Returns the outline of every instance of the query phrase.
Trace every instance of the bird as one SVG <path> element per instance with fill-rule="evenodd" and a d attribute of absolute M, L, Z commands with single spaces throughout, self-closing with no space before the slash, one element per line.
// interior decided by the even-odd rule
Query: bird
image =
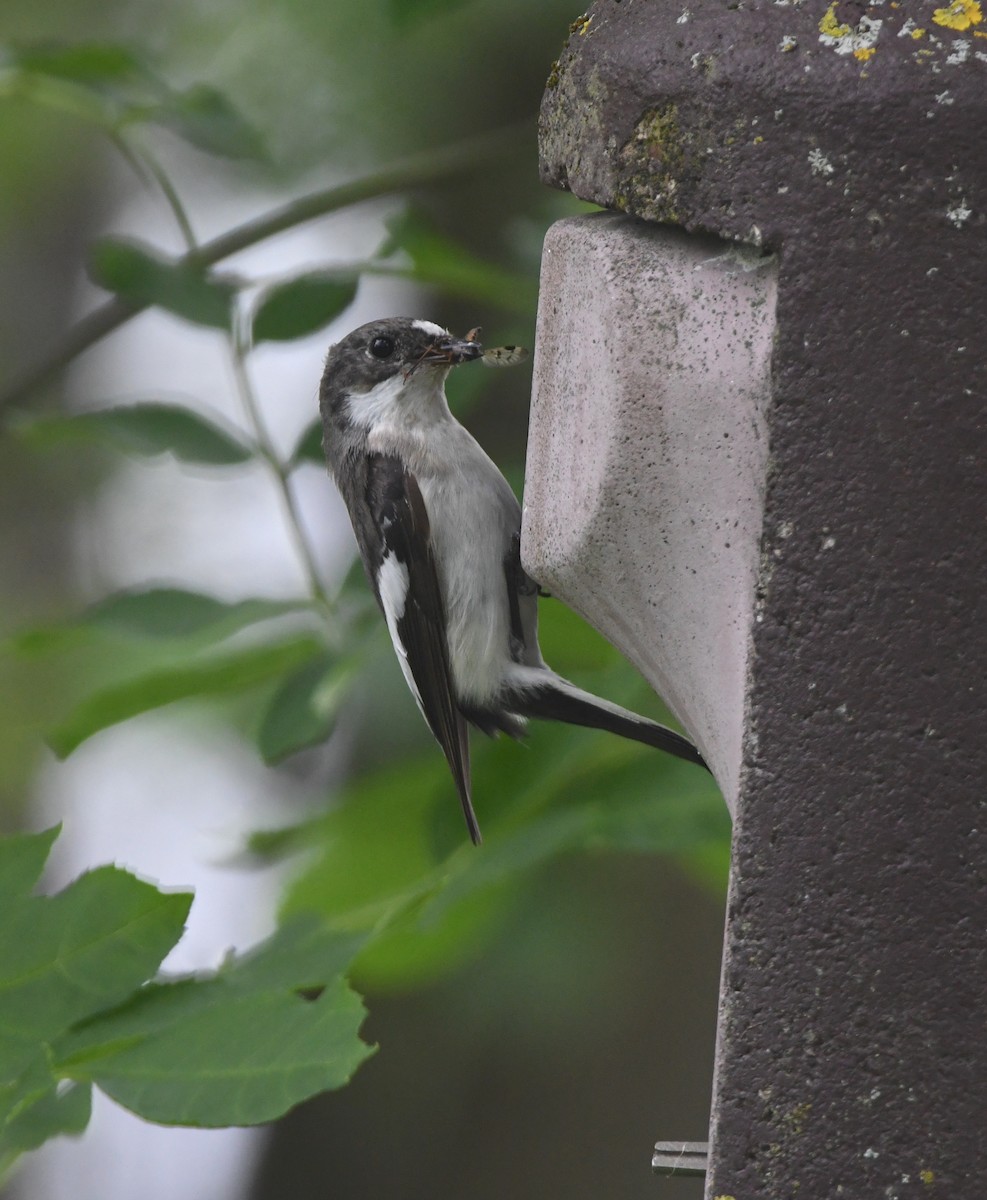
<path fill-rule="evenodd" d="M 520 563 L 521 507 L 504 475 L 448 407 L 444 385 L 452 368 L 487 357 L 473 330 L 462 339 L 430 320 L 396 317 L 364 323 L 329 348 L 320 387 L 323 445 L 329 470 L 347 508 L 367 578 L 381 610 L 404 678 L 449 766 L 472 842 L 479 845 L 481 835 L 471 796 L 469 725 L 491 735 L 524 736 L 527 718 L 541 718 L 607 730 L 706 768 L 701 752 L 683 735 L 583 690 L 555 673 L 542 659 L 537 632 L 539 588 Z"/>

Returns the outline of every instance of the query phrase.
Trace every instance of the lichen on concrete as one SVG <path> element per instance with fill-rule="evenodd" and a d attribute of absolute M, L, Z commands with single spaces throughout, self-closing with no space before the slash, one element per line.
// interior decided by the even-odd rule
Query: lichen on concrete
<path fill-rule="evenodd" d="M 617 208 L 629 209 L 651 220 L 679 222 L 676 198 L 679 181 L 686 164 L 686 152 L 676 104 L 669 103 L 647 110 L 640 118 L 631 137 L 619 151 L 620 179 L 615 198 Z"/>

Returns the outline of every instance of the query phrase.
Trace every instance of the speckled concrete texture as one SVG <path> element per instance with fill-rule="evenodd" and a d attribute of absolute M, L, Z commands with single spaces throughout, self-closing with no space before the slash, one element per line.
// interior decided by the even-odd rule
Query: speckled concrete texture
<path fill-rule="evenodd" d="M 758 565 L 767 456 L 765 411 L 769 396 L 775 286 L 774 261 L 752 251 L 694 237 L 613 213 L 557 222 L 545 239 L 536 347 L 522 545 L 527 569 L 548 589 L 582 613 L 636 664 L 700 744 L 731 806 L 737 791 L 741 759 L 746 666 Z"/>
<path fill-rule="evenodd" d="M 752 619 L 719 1026 L 708 1196 L 755 1200 L 954 1200 L 979 1195 L 987 1152 L 987 609 L 987 136 L 987 6 L 980 3 L 744 0 L 599 0 L 575 25 L 545 92 L 541 125 L 542 177 L 589 200 L 645 218 L 769 249 L 778 259 L 768 432 L 769 459 Z M 592 305 L 545 294 L 542 319 L 581 317 L 563 336 L 575 344 L 597 335 Z M 656 425 L 628 455 L 645 462 L 663 453 Z M 702 712 L 688 712 L 680 677 L 668 690 L 703 737 Z M 549 398 L 543 375 L 539 403 L 565 414 L 565 395 Z M 626 264 L 624 311 L 633 308 L 635 270 Z M 701 491 L 710 476 L 697 454 L 693 487 Z M 668 636 L 658 612 L 646 646 Z"/>

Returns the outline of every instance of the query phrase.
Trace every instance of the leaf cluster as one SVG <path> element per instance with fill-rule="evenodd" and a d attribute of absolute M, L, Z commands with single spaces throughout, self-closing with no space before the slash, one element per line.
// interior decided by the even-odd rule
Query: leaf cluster
<path fill-rule="evenodd" d="M 234 159 L 263 158 L 264 152 L 260 137 L 220 90 L 200 82 L 183 89 L 172 88 L 153 68 L 145 56 L 130 45 L 100 44 L 0 45 L 0 95 L 18 96 L 96 124 L 116 140 L 142 125 L 164 127 L 207 154 Z"/>
<path fill-rule="evenodd" d="M 114 866 L 89 871 L 53 897 L 32 894 L 58 830 L 0 840 L 0 1067 L 0 1174 L 21 1154 L 57 1134 L 80 1134 L 88 1124 L 93 1084 L 130 1110 L 156 1122 L 195 1126 L 248 1125 L 271 1120 L 310 1095 L 343 1085 L 372 1048 L 358 1038 L 365 1010 L 342 976 L 364 939 L 335 931 L 312 914 L 285 922 L 273 936 L 249 954 L 229 958 L 217 971 L 195 976 L 154 975 L 181 935 L 193 897 L 187 892 L 165 892 Z"/>

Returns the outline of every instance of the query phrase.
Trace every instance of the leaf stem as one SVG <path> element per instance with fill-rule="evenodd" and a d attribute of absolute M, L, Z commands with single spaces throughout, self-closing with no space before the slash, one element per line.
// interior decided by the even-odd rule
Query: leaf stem
<path fill-rule="evenodd" d="M 305 577 L 312 602 L 320 611 L 328 623 L 332 624 L 332 605 L 319 573 L 313 550 L 306 534 L 300 509 L 291 486 L 291 466 L 282 461 L 275 448 L 250 379 L 246 361 L 250 348 L 247 318 L 241 313 L 234 313 L 234 330 L 230 336 L 231 361 L 238 394 L 252 433 L 255 450 L 268 466 L 282 502 L 287 528 Z"/>
<path fill-rule="evenodd" d="M 209 266 L 262 241 L 318 217 L 327 215 L 343 208 L 414 187 L 435 183 L 482 167 L 492 159 L 510 157 L 529 149 L 533 123 L 527 121 L 411 156 L 368 175 L 300 197 L 232 229 L 207 242 L 185 256 L 185 260 Z M 79 355 L 146 308 L 114 298 L 79 321 L 42 362 L 24 373 L 0 394 L 0 410 L 15 404 L 56 376 Z"/>
<path fill-rule="evenodd" d="M 276 485 L 286 515 L 286 526 L 307 583 L 312 602 L 322 613 L 327 622 L 331 622 L 331 605 L 319 575 L 313 552 L 305 533 L 300 511 L 291 488 L 289 476 L 290 469 L 277 454 L 250 379 L 246 360 L 250 350 L 250 330 L 248 320 L 235 306 L 232 313 L 232 326 L 227 336 L 236 388 L 251 432 L 251 448 L 266 464 Z M 187 259 L 198 258 L 201 252 L 186 208 L 167 172 L 144 145 L 133 146 L 121 137 L 121 149 L 143 177 L 148 173 L 161 191 L 180 229 L 188 249 Z"/>
<path fill-rule="evenodd" d="M 167 173 L 145 145 L 140 145 L 134 151 L 122 136 L 120 140 L 125 152 L 132 152 L 135 158 L 146 168 L 161 191 L 178 225 L 187 249 L 189 256 L 198 255 L 199 246 L 186 208 Z"/>

